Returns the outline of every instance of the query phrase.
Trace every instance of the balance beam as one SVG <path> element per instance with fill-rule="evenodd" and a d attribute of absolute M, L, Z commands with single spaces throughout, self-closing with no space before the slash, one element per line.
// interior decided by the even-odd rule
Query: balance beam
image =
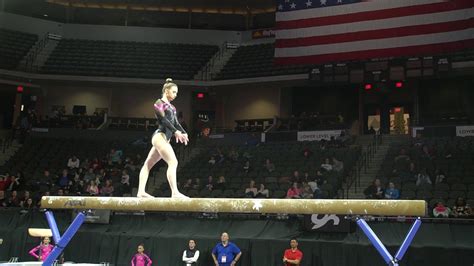
<path fill-rule="evenodd" d="M 125 197 L 91 197 L 43 196 L 41 202 L 41 207 L 47 209 L 104 209 L 116 211 L 155 211 L 178 212 L 205 212 L 228 213 L 259 213 L 274 214 L 278 213 L 295 214 L 327 214 L 350 215 L 369 215 L 392 216 L 425 216 L 426 212 L 426 202 L 423 200 L 363 200 L 355 199 L 351 200 L 341 199 L 281 199 L 205 198 L 147 198 Z"/>

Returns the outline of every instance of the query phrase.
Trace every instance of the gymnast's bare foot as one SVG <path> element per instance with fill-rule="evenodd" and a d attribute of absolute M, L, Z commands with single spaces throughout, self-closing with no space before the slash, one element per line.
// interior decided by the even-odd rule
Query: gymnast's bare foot
<path fill-rule="evenodd" d="M 154 198 L 153 196 L 145 192 L 137 192 L 137 197 L 140 198 Z"/>
<path fill-rule="evenodd" d="M 172 198 L 190 198 L 185 195 L 179 192 L 175 192 L 177 193 L 172 193 L 171 199 Z"/>

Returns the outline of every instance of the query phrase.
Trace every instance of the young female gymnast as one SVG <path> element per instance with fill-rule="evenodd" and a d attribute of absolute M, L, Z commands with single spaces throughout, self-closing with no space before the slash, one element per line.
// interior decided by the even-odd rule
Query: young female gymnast
<path fill-rule="evenodd" d="M 176 175 L 178 162 L 175 154 L 169 142 L 170 142 L 171 137 L 175 137 L 177 143 L 184 143 L 186 146 L 189 141 L 188 135 L 178 121 L 176 108 L 169 102 L 173 101 L 177 96 L 178 92 L 178 86 L 172 82 L 172 79 L 168 78 L 163 86 L 162 93 L 163 94 L 162 98 L 157 100 L 154 105 L 155 114 L 158 121 L 158 128 L 154 133 L 151 141 L 153 146 L 149 152 L 148 156 L 144 163 L 139 175 L 139 185 L 137 195 L 137 197 L 154 197 L 145 192 L 145 189 L 150 170 L 158 161 L 162 159 L 168 164 L 167 175 L 168 182 L 171 190 L 171 197 L 178 198 L 186 198 L 186 196 L 179 192 L 177 185 L 177 179 Z"/>

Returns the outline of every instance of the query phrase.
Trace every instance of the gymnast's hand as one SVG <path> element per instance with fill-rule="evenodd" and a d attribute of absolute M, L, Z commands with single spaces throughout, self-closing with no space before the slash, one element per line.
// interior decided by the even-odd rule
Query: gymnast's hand
<path fill-rule="evenodd" d="M 182 132 L 178 131 L 176 131 L 175 134 L 176 142 L 178 143 L 182 143 L 186 145 L 187 145 L 189 141 L 188 136 L 187 134 L 183 134 Z"/>

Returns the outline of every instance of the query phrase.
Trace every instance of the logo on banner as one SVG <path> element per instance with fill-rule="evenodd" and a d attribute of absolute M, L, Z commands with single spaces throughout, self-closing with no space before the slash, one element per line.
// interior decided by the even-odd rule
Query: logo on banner
<path fill-rule="evenodd" d="M 329 214 L 325 214 L 320 220 L 318 217 L 320 215 L 316 214 L 312 214 L 314 215 L 311 215 L 311 221 L 314 225 L 311 230 L 315 230 L 321 228 L 331 221 L 332 221 L 334 226 L 340 225 L 339 224 L 340 220 L 338 216 L 334 214 L 328 215 Z"/>
<path fill-rule="evenodd" d="M 456 129 L 456 136 L 462 137 L 473 136 L 474 136 L 474 126 L 457 126 Z"/>

